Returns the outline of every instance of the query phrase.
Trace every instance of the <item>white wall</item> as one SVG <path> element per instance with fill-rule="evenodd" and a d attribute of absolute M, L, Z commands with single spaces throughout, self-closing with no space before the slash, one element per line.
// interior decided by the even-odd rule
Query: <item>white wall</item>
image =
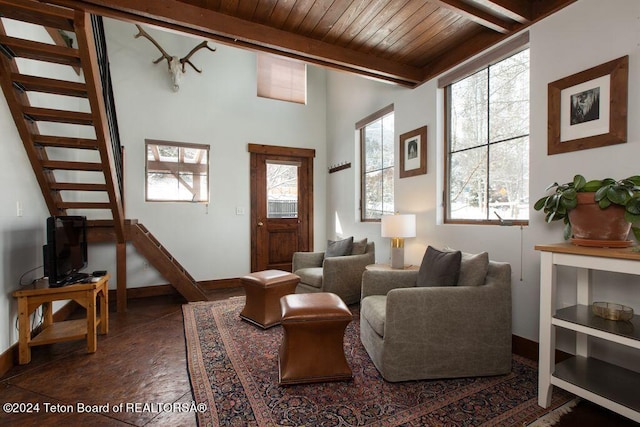
<path fill-rule="evenodd" d="M 598 0 L 581 0 L 530 28 L 531 72 L 530 204 L 541 197 L 547 185 L 554 181 L 568 181 L 578 172 L 593 180 L 607 176 L 621 178 L 639 173 L 637 160 L 640 153 L 640 124 L 635 118 L 640 113 L 639 90 L 640 72 L 639 35 L 640 3 L 636 0 L 617 0 L 613 2 L 602 2 Z M 512 266 L 513 296 L 513 334 L 538 341 L 539 281 L 539 254 L 532 248 L 537 244 L 562 241 L 561 224 L 546 225 L 541 214 L 531 209 L 529 227 L 513 227 L 457 225 L 442 225 L 443 137 L 442 95 L 434 79 L 413 90 L 403 89 L 342 73 L 330 72 L 327 77 L 328 93 L 328 158 L 330 163 L 349 161 L 356 163 L 359 156 L 353 129 L 356 122 L 389 103 L 395 103 L 396 153 L 398 135 L 422 126 L 428 125 L 428 174 L 399 180 L 396 170 L 395 193 L 396 211 L 417 214 L 418 237 L 406 241 L 405 262 L 419 264 L 427 245 L 456 247 L 469 252 L 488 251 L 492 259 L 509 262 Z M 550 82 L 627 54 L 630 55 L 628 143 L 619 145 L 551 156 L 547 156 L 547 86 Z M 379 225 L 358 223 L 358 188 L 354 181 L 358 176 L 358 168 L 329 175 L 327 182 L 327 228 L 329 237 L 335 228 L 337 215 L 344 235 L 368 236 L 377 242 L 377 261 L 386 262 L 389 256 L 389 240 L 380 238 Z M 595 287 L 595 298 L 625 303 L 640 312 L 640 279 L 630 276 L 600 273 L 595 276 L 601 285 Z M 575 303 L 575 286 L 560 285 L 560 299 L 562 303 Z M 560 279 L 576 277 L 569 271 L 561 271 Z"/>
<path fill-rule="evenodd" d="M 256 97 L 256 53 L 210 42 L 218 50 L 214 53 L 204 50 L 198 52 L 190 60 L 203 71 L 200 75 L 188 66 L 178 93 L 172 91 L 165 61 L 155 65 L 151 62 L 160 56 L 157 50 L 146 38 L 133 39 L 138 30 L 131 24 L 105 18 L 105 27 L 121 141 L 126 150 L 126 216 L 144 224 L 198 281 L 239 277 L 250 271 L 250 181 L 248 143 L 309 148 L 316 149 L 314 183 L 316 244 L 324 246 L 325 224 L 325 199 L 326 131 L 325 70 L 308 66 L 308 104 L 302 105 Z M 210 145 L 210 204 L 152 202 L 144 202 L 145 138 Z M 145 268 L 145 262 L 131 246 L 128 250 L 128 287 L 167 283 L 153 268 Z M 199 43 L 200 39 L 145 28 L 172 55 L 183 56 Z M 105 265 L 95 267 L 115 272 L 115 250 L 111 244 L 92 248 L 90 259 L 99 258 Z M 236 215 L 236 207 L 243 208 L 246 215 Z"/>

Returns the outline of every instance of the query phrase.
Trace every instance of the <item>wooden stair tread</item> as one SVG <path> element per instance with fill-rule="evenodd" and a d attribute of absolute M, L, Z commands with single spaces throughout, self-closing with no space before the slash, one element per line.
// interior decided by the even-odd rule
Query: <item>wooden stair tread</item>
<path fill-rule="evenodd" d="M 113 227 L 114 225 L 114 221 L 112 220 L 93 220 L 87 219 L 86 223 L 87 227 Z"/>
<path fill-rule="evenodd" d="M 73 111 L 52 109 L 36 107 L 24 107 L 23 112 L 27 117 L 37 121 L 47 121 L 61 123 L 85 125 L 93 125 L 93 118 L 91 113 L 79 112 Z"/>
<path fill-rule="evenodd" d="M 72 31 L 74 30 L 73 20 L 74 18 L 74 13 L 72 10 L 40 3 L 36 5 L 32 2 L 21 0 L 13 0 L 11 4 L 4 4 L 0 5 L 0 13 L 5 17 L 25 22 L 28 22 L 49 27 Z"/>
<path fill-rule="evenodd" d="M 31 136 L 34 143 L 39 145 L 46 146 L 82 149 L 98 149 L 98 141 L 94 139 L 76 138 L 44 135 L 36 134 Z"/>
<path fill-rule="evenodd" d="M 19 57 L 74 66 L 81 66 L 79 53 L 76 49 L 55 45 L 15 38 L 8 36 L 0 35 L 0 43 L 9 49 L 11 53 Z"/>
<path fill-rule="evenodd" d="M 50 188 L 54 190 L 63 191 L 107 191 L 107 187 L 106 184 L 84 183 L 74 183 L 58 182 L 54 182 L 56 183 L 51 183 Z"/>
<path fill-rule="evenodd" d="M 94 219 L 95 220 L 87 219 L 86 223 L 88 228 L 95 227 L 114 227 L 114 221 L 111 219 L 104 219 L 100 220 Z M 137 223 L 137 219 L 128 220 L 130 219 L 124 221 L 129 225 Z"/>
<path fill-rule="evenodd" d="M 103 167 L 102 163 L 86 162 L 65 161 L 53 160 L 45 160 L 41 162 L 43 169 L 55 170 L 53 169 L 62 170 L 91 171 L 101 171 Z"/>
<path fill-rule="evenodd" d="M 111 204 L 108 202 L 62 202 L 57 204 L 58 207 L 62 209 L 111 209 Z"/>
<path fill-rule="evenodd" d="M 54 94 L 87 98 L 87 90 L 85 84 L 81 83 L 55 79 L 13 73 L 11 78 L 15 86 L 22 90 L 49 93 Z"/>

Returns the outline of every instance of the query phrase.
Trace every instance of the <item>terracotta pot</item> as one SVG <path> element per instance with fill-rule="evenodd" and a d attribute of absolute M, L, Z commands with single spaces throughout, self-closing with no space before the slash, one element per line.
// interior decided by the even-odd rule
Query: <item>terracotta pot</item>
<path fill-rule="evenodd" d="M 569 217 L 572 227 L 573 236 L 571 240 L 576 245 L 607 247 L 622 247 L 631 246 L 631 241 L 627 239 L 631 227 L 631 223 L 627 222 L 624 217 L 625 208 L 618 205 L 612 205 L 605 209 L 601 209 L 595 201 L 595 193 L 591 192 L 577 193 L 578 199 L 578 206 L 569 212 Z"/>

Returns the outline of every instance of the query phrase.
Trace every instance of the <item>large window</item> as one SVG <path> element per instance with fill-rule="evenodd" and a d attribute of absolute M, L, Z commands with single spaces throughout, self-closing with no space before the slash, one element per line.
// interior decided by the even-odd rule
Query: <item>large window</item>
<path fill-rule="evenodd" d="M 179 143 L 166 141 L 146 140 L 146 201 L 170 201 L 209 202 L 208 168 L 209 164 L 209 145 Z"/>
<path fill-rule="evenodd" d="M 524 49 L 506 58 L 487 66 L 464 78 L 446 86 L 445 93 L 447 139 L 445 211 L 447 222 L 467 222 L 498 223 L 500 218 L 522 224 L 528 220 L 529 204 L 529 49 Z"/>
<path fill-rule="evenodd" d="M 361 180 L 362 187 L 361 192 L 361 221 L 379 221 L 382 215 L 394 213 L 394 119 L 393 104 L 359 121 L 356 125 L 356 129 L 359 130 L 361 146 L 362 165 Z"/>

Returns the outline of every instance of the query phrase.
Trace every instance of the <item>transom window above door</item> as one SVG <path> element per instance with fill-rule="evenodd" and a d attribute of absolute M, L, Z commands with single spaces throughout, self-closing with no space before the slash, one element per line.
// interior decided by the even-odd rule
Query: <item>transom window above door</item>
<path fill-rule="evenodd" d="M 209 145 L 195 144 L 166 141 L 146 140 L 146 201 L 196 202 L 209 203 Z"/>

